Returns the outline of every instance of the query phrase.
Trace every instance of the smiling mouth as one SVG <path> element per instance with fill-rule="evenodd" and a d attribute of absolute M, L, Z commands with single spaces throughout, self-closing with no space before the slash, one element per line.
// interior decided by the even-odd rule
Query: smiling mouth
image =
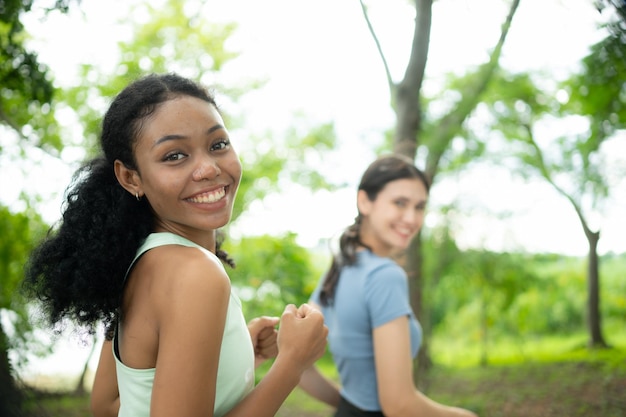
<path fill-rule="evenodd" d="M 214 191 L 200 194 L 187 199 L 186 200 L 193 203 L 214 203 L 220 200 L 225 197 L 226 193 L 225 187 L 222 187 Z"/>
<path fill-rule="evenodd" d="M 396 231 L 401 235 L 405 237 L 409 237 L 413 235 L 413 231 L 412 229 L 404 228 L 397 228 Z"/>

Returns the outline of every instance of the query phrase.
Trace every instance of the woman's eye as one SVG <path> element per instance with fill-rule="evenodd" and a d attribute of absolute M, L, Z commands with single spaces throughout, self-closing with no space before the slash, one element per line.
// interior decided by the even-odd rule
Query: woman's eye
<path fill-rule="evenodd" d="M 211 149 L 212 151 L 216 151 L 223 150 L 228 148 L 230 144 L 230 141 L 226 139 L 222 139 L 212 144 Z"/>
<path fill-rule="evenodd" d="M 164 157 L 164 161 L 177 161 L 184 158 L 186 155 L 181 152 L 173 152 L 168 154 Z"/>

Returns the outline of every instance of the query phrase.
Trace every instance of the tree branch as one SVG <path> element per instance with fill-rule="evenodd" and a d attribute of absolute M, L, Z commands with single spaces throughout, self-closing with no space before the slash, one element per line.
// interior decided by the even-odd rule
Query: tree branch
<path fill-rule="evenodd" d="M 402 83 L 403 87 L 408 91 L 419 92 L 424 78 L 426 63 L 429 50 L 431 22 L 432 18 L 432 0 L 415 0 L 415 8 L 416 12 L 413 39 L 410 57 Z"/>
<path fill-rule="evenodd" d="M 583 228 L 585 235 L 589 238 L 595 234 L 590 228 L 585 218 L 581 207 L 573 197 L 562 188 L 556 184 L 552 177 L 550 170 L 547 168 L 542 150 L 536 142 L 532 128 L 529 124 L 524 123 L 523 126 L 528 135 L 528 142 L 532 147 L 536 154 L 537 168 L 539 171 L 541 176 L 545 178 L 547 182 L 553 186 L 555 190 L 569 201 L 572 205 L 576 213 Z"/>
<path fill-rule="evenodd" d="M 387 61 L 381 46 L 378 38 L 372 25 L 367 12 L 367 8 L 363 1 L 364 0 L 359 0 L 360 2 L 361 8 L 370 33 L 375 43 L 378 52 L 383 64 L 389 87 L 391 93 L 393 91 L 395 85 L 392 78 Z"/>
<path fill-rule="evenodd" d="M 480 99 L 481 94 L 485 91 L 492 76 L 499 66 L 499 59 L 506 39 L 510 29 L 513 18 L 519 5 L 520 0 L 514 0 L 511 5 L 509 12 L 502 26 L 501 34 L 497 43 L 490 55 L 489 61 L 483 64 L 477 72 L 473 83 L 469 84 L 461 93 L 461 98 L 453 110 L 441 119 L 437 133 L 438 137 L 432 142 L 438 146 L 432 146 L 427 157 L 426 171 L 432 179 L 438 170 L 439 163 L 451 140 L 455 137 L 463 122 L 475 108 Z"/>

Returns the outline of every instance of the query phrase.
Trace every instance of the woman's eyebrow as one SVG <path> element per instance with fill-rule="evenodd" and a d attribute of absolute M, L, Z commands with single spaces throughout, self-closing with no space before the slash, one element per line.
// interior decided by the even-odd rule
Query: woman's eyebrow
<path fill-rule="evenodd" d="M 175 134 L 170 134 L 164 136 L 160 138 L 154 143 L 153 147 L 160 145 L 160 144 L 168 141 L 175 140 L 187 139 L 189 137 L 185 135 Z M 206 134 L 209 135 L 214 132 L 221 129 L 226 129 L 221 124 L 217 124 L 209 128 L 206 132 Z"/>
<path fill-rule="evenodd" d="M 209 134 L 210 134 L 217 130 L 221 129 L 225 129 L 225 127 L 220 124 L 217 124 L 212 127 L 208 129 L 206 133 Z"/>
<path fill-rule="evenodd" d="M 165 142 L 175 140 L 179 140 L 188 138 L 188 136 L 176 134 L 170 134 L 164 136 L 160 138 L 153 144 L 153 148 Z"/>

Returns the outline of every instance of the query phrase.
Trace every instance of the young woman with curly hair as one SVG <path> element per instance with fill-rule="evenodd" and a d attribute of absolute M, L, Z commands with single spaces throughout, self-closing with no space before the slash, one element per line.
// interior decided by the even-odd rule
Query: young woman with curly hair
<path fill-rule="evenodd" d="M 292 389 L 297 385 L 303 371 L 324 353 L 327 332 L 321 313 L 305 304 L 285 306 L 278 332 L 274 329 L 279 319 L 264 317 L 245 323 L 239 298 L 231 291 L 231 284 L 223 263 L 233 263 L 219 247 L 217 231 L 228 223 L 243 170 L 213 96 L 195 82 L 174 74 L 150 75 L 133 82 L 116 96 L 104 117 L 100 142 L 102 153 L 77 172 L 67 194 L 61 222 L 31 255 L 23 287 L 33 297 L 39 300 L 53 325 L 66 318 L 93 329 L 101 323 L 114 331 L 113 342 L 105 342 L 92 393 L 92 406 L 95 416 L 116 415 L 120 417 L 273 416 Z M 255 363 L 275 355 L 275 361 L 266 376 L 255 387 Z"/>

